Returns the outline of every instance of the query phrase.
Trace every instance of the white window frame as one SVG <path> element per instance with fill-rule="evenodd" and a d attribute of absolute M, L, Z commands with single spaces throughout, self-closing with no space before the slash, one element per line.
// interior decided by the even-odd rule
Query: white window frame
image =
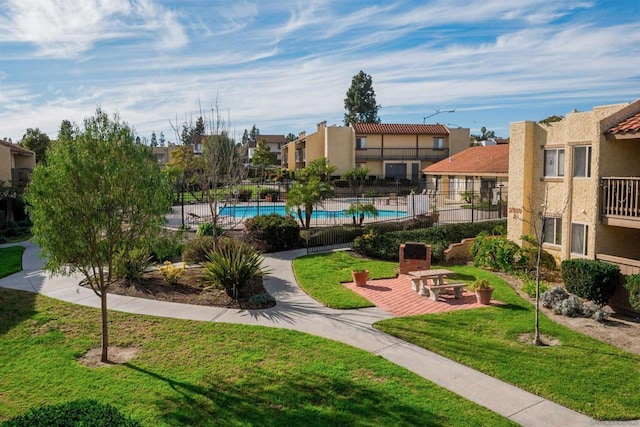
<path fill-rule="evenodd" d="M 577 145 L 573 147 L 573 178 L 587 178 L 591 177 L 592 145 Z M 576 168 L 578 164 L 577 160 L 582 157 L 584 164 L 584 171 L 578 171 Z M 580 153 L 580 154 L 576 151 L 584 149 L 584 154 Z"/>
<path fill-rule="evenodd" d="M 545 222 L 549 221 L 545 228 L 545 232 L 542 239 L 544 244 L 560 246 L 562 243 L 562 217 L 544 217 L 543 220 Z M 547 241 L 547 237 L 551 237 L 551 239 Z"/>
<path fill-rule="evenodd" d="M 557 177 L 564 177 L 565 170 L 564 172 L 565 148 L 548 148 L 544 149 L 543 158 L 543 173 L 544 177 L 548 177 L 552 178 Z M 549 171 L 547 163 L 547 153 L 555 153 L 554 160 L 555 158 L 555 165 L 554 170 Z M 562 157 L 562 161 L 560 161 L 560 157 Z"/>
<path fill-rule="evenodd" d="M 363 137 L 356 137 L 356 150 L 362 150 L 366 149 L 367 137 L 365 136 Z"/>
<path fill-rule="evenodd" d="M 571 223 L 571 230 L 570 251 L 572 255 L 585 256 L 587 255 L 588 239 L 588 225 L 583 223 Z M 583 247 L 581 252 L 576 251 L 574 245 L 575 239 L 580 236 L 581 236 Z"/>
<path fill-rule="evenodd" d="M 440 150 L 444 149 L 444 138 L 442 137 L 433 137 L 433 149 L 436 150 Z"/>

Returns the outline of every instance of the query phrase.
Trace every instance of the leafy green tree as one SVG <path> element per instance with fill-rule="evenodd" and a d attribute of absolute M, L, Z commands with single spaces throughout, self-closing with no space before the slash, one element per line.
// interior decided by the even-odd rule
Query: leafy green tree
<path fill-rule="evenodd" d="M 350 125 L 356 123 L 380 123 L 380 119 L 378 116 L 378 111 L 380 107 L 376 102 L 375 92 L 373 86 L 372 77 L 361 71 L 353 77 L 351 87 L 347 90 L 344 102 L 346 112 L 344 116 L 344 121 L 345 125 Z"/>
<path fill-rule="evenodd" d="M 255 124 L 253 124 L 252 128 L 249 133 L 249 140 L 253 142 L 256 142 L 258 139 L 259 134 L 260 136 L 260 130 L 257 128 Z"/>
<path fill-rule="evenodd" d="M 48 148 L 51 144 L 51 141 L 47 134 L 43 132 L 38 128 L 32 129 L 33 128 L 28 128 L 22 138 L 18 145 L 34 152 L 36 156 L 36 163 L 46 163 L 46 153 Z"/>
<path fill-rule="evenodd" d="M 98 107 L 94 116 L 84 120 L 83 129 L 71 138 L 65 136 L 49 150 L 47 165 L 37 165 L 33 172 L 26 194 L 36 242 L 40 245 L 46 262 L 45 269 L 52 273 L 67 275 L 80 272 L 101 301 L 102 339 L 101 361 L 108 362 L 107 292 L 113 281 L 118 259 L 126 259 L 135 251 L 147 246 L 148 239 L 157 233 L 171 204 L 171 189 L 148 148 L 136 144 L 132 129 L 115 114 L 112 119 Z"/>
<path fill-rule="evenodd" d="M 160 132 L 159 141 L 158 139 L 159 145 L 161 147 L 165 146 L 165 136 L 163 132 Z"/>
<path fill-rule="evenodd" d="M 72 139 L 76 133 L 76 129 L 74 125 L 70 121 L 65 119 L 66 120 L 62 120 L 58 134 L 58 140 L 65 139 Z"/>
<path fill-rule="evenodd" d="M 155 131 L 153 131 L 151 135 L 150 142 L 150 146 L 153 147 L 157 147 L 158 145 L 157 137 Z"/>
<path fill-rule="evenodd" d="M 263 167 L 275 165 L 277 161 L 277 157 L 275 153 L 271 153 L 271 150 L 264 139 L 260 139 L 258 142 L 251 161 L 254 166 Z"/>
<path fill-rule="evenodd" d="M 309 180 L 302 182 L 297 180 L 289 190 L 287 197 L 286 208 L 289 213 L 296 213 L 303 229 L 309 229 L 311 218 L 314 210 L 317 205 L 321 206 L 324 195 L 329 191 L 327 184 L 323 182 L 316 176 L 310 176 Z"/>
<path fill-rule="evenodd" d="M 289 142 L 295 141 L 297 138 L 297 136 L 291 132 L 287 134 L 285 138 L 286 141 Z"/>
<path fill-rule="evenodd" d="M 242 138 L 242 143 L 243 145 L 247 145 L 249 143 L 250 139 L 249 134 L 247 129 L 244 129 L 243 135 Z"/>
<path fill-rule="evenodd" d="M 314 160 L 308 164 L 305 168 L 297 171 L 298 177 L 303 180 L 307 179 L 312 176 L 318 177 L 322 182 L 327 181 L 330 176 L 337 171 L 337 167 L 331 164 L 327 158 L 322 157 Z"/>
<path fill-rule="evenodd" d="M 346 215 L 352 215 L 354 225 L 362 226 L 365 218 L 366 214 L 376 217 L 378 216 L 378 211 L 376 207 L 371 203 L 365 203 L 357 202 L 351 204 L 348 209 L 343 213 Z M 356 224 L 356 216 L 360 217 L 359 218 L 359 222 Z"/>

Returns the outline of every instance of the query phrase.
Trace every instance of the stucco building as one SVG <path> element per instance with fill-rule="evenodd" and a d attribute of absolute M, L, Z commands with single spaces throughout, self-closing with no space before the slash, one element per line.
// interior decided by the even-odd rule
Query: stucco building
<path fill-rule="evenodd" d="M 0 180 L 9 185 L 25 186 L 27 184 L 29 175 L 35 166 L 36 162 L 36 157 L 34 152 L 4 140 L 0 140 Z"/>
<path fill-rule="evenodd" d="M 591 111 L 570 113 L 560 121 L 546 124 L 527 121 L 512 123 L 510 140 L 508 222 L 508 238 L 519 243 L 523 234 L 540 234 L 543 220 L 545 224 L 544 248 L 558 259 L 584 258 L 605 260 L 620 265 L 623 273 L 628 274 L 640 272 L 640 171 L 640 100 L 634 103 L 596 107 Z"/>
<path fill-rule="evenodd" d="M 370 174 L 380 178 L 407 179 L 418 180 L 421 175 L 421 170 L 428 165 L 446 158 L 469 147 L 470 130 L 466 128 L 452 129 L 440 124 L 368 124 L 362 123 L 351 126 L 327 126 L 326 122 L 320 122 L 315 133 L 308 135 L 303 131 L 296 140 L 283 147 L 282 164 L 283 168 L 294 170 L 303 168 L 310 162 L 323 156 L 338 168 L 336 174 L 341 175 L 349 169 L 356 167 L 366 167 L 370 169 Z"/>

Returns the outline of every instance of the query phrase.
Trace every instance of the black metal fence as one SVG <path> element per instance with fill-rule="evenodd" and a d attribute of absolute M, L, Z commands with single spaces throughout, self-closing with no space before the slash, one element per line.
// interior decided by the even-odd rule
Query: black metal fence
<path fill-rule="evenodd" d="M 309 230 L 303 233 L 310 247 L 327 249 L 350 244 L 366 225 L 373 223 L 382 223 L 391 230 L 395 227 L 401 229 L 425 227 L 431 224 L 443 224 L 482 221 L 506 217 L 508 192 L 506 187 L 485 189 L 481 192 L 449 192 L 421 190 L 415 183 L 397 181 L 381 185 L 345 185 L 341 182 L 334 182 L 332 194 L 314 206 Z M 291 214 L 299 221 L 296 207 L 287 208 L 287 197 L 291 182 L 277 183 L 247 183 L 230 188 L 224 187 L 208 191 L 176 191 L 173 209 L 167 217 L 168 227 L 196 228 L 200 223 L 210 222 L 215 214 L 220 225 L 227 229 L 242 229 L 245 220 L 254 216 L 273 213 L 281 215 Z"/>

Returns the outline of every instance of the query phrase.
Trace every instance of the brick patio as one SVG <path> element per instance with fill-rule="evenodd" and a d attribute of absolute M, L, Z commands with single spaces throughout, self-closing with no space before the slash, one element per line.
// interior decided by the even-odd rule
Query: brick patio
<path fill-rule="evenodd" d="M 476 302 L 475 294 L 465 289 L 461 299 L 455 299 L 453 294 L 441 294 L 437 303 L 426 296 L 421 296 L 411 289 L 411 281 L 408 275 L 400 274 L 397 278 L 369 280 L 365 286 L 357 287 L 352 281 L 342 284 L 362 296 L 378 307 L 392 315 L 398 317 L 445 312 L 466 309 L 484 307 Z M 492 304 L 496 303 L 492 299 Z"/>

